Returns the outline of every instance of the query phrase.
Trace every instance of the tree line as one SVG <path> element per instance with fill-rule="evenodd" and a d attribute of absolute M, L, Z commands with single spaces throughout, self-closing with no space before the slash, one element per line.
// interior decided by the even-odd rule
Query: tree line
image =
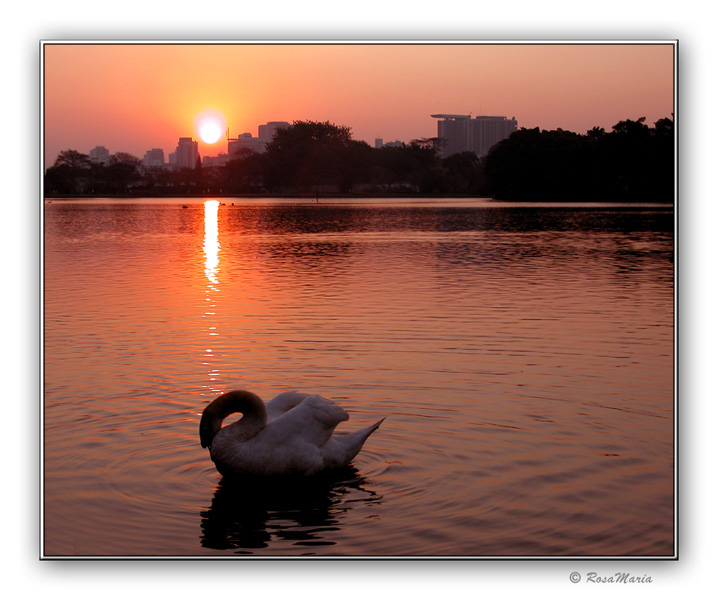
<path fill-rule="evenodd" d="M 593 128 L 584 135 L 562 130 L 521 129 L 492 148 L 484 163 L 485 193 L 495 198 L 511 200 L 591 200 L 621 200 L 671 202 L 674 198 L 674 128 L 672 119 L 662 118 L 649 128 L 642 117 L 635 121 L 630 120 L 620 121 L 608 133 L 602 128 Z"/>
<path fill-rule="evenodd" d="M 673 119 L 661 119 L 651 128 L 642 119 L 620 121 L 608 132 L 601 128 L 594 128 L 583 135 L 559 129 L 551 131 L 522 128 L 494 146 L 487 156 L 480 158 L 471 151 L 441 157 L 441 138 L 414 139 L 407 144 L 377 148 L 353 139 L 350 128 L 326 122 L 297 121 L 290 127 L 278 130 L 264 153 L 243 150 L 221 167 L 197 166 L 191 169 L 169 169 L 161 167 L 144 167 L 137 157 L 119 151 L 107 165 L 92 163 L 88 156 L 73 150 L 62 151 L 45 175 L 45 195 L 112 195 L 116 194 L 155 195 L 211 194 L 234 195 L 266 194 L 311 195 L 336 194 L 494 197 L 509 200 L 673 200 L 674 146 Z"/>

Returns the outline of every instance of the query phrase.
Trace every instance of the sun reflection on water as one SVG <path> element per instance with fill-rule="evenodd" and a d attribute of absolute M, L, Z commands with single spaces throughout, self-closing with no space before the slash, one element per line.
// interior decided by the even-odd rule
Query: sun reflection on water
<path fill-rule="evenodd" d="M 206 309 L 202 317 L 212 319 L 216 314 L 216 295 L 219 291 L 219 254 L 221 247 L 219 241 L 218 211 L 220 203 L 216 200 L 207 200 L 204 204 L 204 234 L 205 274 L 208 281 L 205 292 Z M 220 374 L 219 369 L 215 368 L 209 368 L 207 375 L 209 384 L 202 386 L 214 395 L 222 392 L 216 387 L 215 383 Z M 208 337 L 219 336 L 216 324 L 207 325 Z M 203 355 L 205 359 L 213 358 L 215 354 L 212 347 L 206 347 Z M 202 366 L 210 367 L 210 363 L 205 361 Z"/>
<path fill-rule="evenodd" d="M 211 285 L 212 284 L 218 284 L 217 274 L 219 269 L 219 252 L 220 248 L 218 230 L 218 216 L 219 202 L 215 200 L 209 200 L 204 203 L 205 216 L 204 217 L 205 232 L 204 241 L 205 263 L 205 273 Z M 215 291 L 210 284 L 209 288 Z"/>

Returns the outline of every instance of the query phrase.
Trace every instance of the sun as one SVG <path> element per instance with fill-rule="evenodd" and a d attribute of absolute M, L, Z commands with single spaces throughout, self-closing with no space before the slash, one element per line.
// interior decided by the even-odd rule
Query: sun
<path fill-rule="evenodd" d="M 225 121 L 222 115 L 213 111 L 207 111 L 197 116 L 195 123 L 196 128 L 199 136 L 202 141 L 207 144 L 213 144 L 220 140 L 225 129 Z"/>
<path fill-rule="evenodd" d="M 201 125 L 199 130 L 199 134 L 202 140 L 203 141 L 208 144 L 213 144 L 219 140 L 222 134 L 222 131 L 218 123 L 213 121 L 207 121 Z"/>

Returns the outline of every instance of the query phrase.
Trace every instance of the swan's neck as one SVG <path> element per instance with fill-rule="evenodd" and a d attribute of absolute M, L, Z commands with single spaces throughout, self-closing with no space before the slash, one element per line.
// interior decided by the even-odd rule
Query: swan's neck
<path fill-rule="evenodd" d="M 242 419 L 230 425 L 234 437 L 241 441 L 251 438 L 264 429 L 267 423 L 267 412 L 265 404 L 257 395 L 247 391 L 241 390 L 226 393 L 218 397 L 205 408 L 200 424 L 200 436 L 202 447 L 209 447 L 215 434 L 220 430 L 222 422 L 229 415 L 238 412 L 242 413 Z"/>

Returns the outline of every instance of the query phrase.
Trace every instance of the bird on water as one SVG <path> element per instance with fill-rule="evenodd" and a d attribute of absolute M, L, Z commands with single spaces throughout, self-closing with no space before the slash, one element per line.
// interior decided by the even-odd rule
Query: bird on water
<path fill-rule="evenodd" d="M 332 401 L 321 396 L 293 391 L 281 393 L 266 404 L 254 393 L 244 390 L 238 390 L 223 394 L 211 402 L 203 411 L 199 429 L 201 446 L 209 449 L 211 458 L 222 476 L 241 475 L 264 476 L 295 475 L 307 476 L 347 466 L 359 452 L 367 438 L 377 429 L 384 419 L 352 433 L 338 433 L 334 430 L 340 422 L 348 420 L 348 413 Z M 222 428 L 222 422 L 227 416 L 237 412 L 242 413 L 242 418 Z"/>

